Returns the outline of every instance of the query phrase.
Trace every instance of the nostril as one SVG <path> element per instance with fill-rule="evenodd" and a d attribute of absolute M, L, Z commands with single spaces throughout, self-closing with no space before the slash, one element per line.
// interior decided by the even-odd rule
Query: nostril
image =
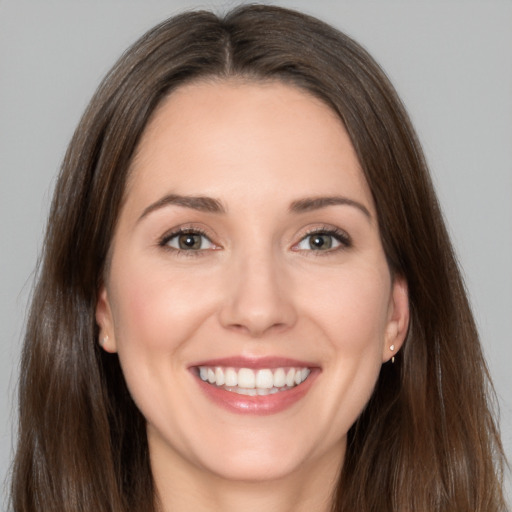
<path fill-rule="evenodd" d="M 254 322 L 250 323 L 249 322 L 245 324 L 238 323 L 234 323 L 226 326 L 225 327 L 236 332 L 242 333 L 256 338 L 261 337 L 271 332 L 280 332 L 285 330 L 289 328 L 289 325 L 283 322 L 275 323 L 264 323 L 258 325 Z"/>

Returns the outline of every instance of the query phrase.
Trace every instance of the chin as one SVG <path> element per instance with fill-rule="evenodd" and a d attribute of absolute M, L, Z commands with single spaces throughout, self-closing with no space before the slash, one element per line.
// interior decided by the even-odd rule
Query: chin
<path fill-rule="evenodd" d="M 244 483 L 257 482 L 274 481 L 283 479 L 300 471 L 304 462 L 296 458 L 284 458 L 261 450 L 257 452 L 226 454 L 221 458 L 204 465 L 204 469 L 220 478 L 231 481 L 246 482 Z"/>

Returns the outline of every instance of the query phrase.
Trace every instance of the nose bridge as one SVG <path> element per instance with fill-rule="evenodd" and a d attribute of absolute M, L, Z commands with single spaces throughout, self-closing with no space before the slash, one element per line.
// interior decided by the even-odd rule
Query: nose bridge
<path fill-rule="evenodd" d="M 229 291 L 223 305 L 221 316 L 223 326 L 244 331 L 252 336 L 261 336 L 270 329 L 290 327 L 295 321 L 295 311 L 289 278 L 279 255 L 271 246 L 250 247 L 235 252 L 228 270 Z"/>

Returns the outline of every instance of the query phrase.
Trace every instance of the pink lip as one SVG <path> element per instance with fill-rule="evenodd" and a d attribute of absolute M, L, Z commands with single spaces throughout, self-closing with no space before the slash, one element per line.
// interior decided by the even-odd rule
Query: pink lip
<path fill-rule="evenodd" d="M 217 366 L 222 367 L 247 368 L 255 369 L 266 368 L 293 367 L 304 367 L 313 368 L 319 366 L 313 363 L 289 358 L 268 356 L 264 357 L 233 356 L 224 358 L 205 360 L 190 365 L 190 367 L 207 366 L 213 367 Z"/>
<path fill-rule="evenodd" d="M 289 358 L 271 357 L 256 358 L 246 357 L 230 357 L 219 359 L 203 361 L 189 367 L 200 389 L 213 403 L 231 412 L 241 414 L 268 415 L 281 412 L 299 402 L 309 391 L 320 372 L 320 368 L 310 363 Z M 248 368 L 256 369 L 263 368 L 294 367 L 306 367 L 311 369 L 310 375 L 303 383 L 288 390 L 264 396 L 248 396 L 235 393 L 205 382 L 198 377 L 196 369 L 198 366 Z"/>

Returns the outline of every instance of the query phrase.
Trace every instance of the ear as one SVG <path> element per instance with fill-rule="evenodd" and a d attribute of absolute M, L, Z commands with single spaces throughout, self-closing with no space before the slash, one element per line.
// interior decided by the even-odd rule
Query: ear
<path fill-rule="evenodd" d="M 96 320 L 99 327 L 99 339 L 98 341 L 100 345 L 106 352 L 113 353 L 117 352 L 117 347 L 115 338 L 113 318 L 106 288 L 103 284 L 99 291 L 95 314 Z"/>
<path fill-rule="evenodd" d="M 403 277 L 395 276 L 393 282 L 389 308 L 388 321 L 386 328 L 382 359 L 384 363 L 395 356 L 402 346 L 407 334 L 410 316 L 408 291 L 407 282 Z"/>

